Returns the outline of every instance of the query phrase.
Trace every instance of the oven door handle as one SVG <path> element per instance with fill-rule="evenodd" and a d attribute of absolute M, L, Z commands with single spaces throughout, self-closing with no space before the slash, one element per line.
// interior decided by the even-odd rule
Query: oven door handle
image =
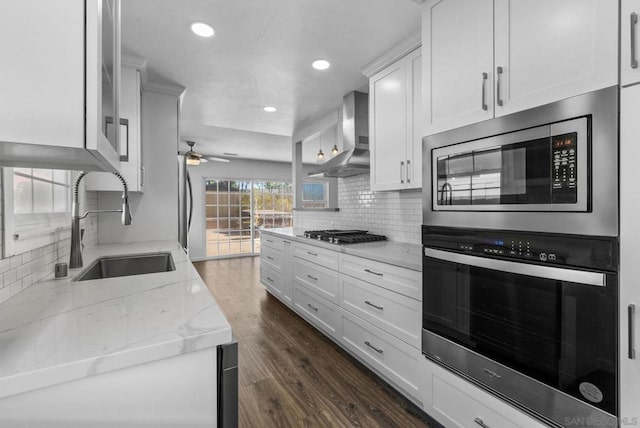
<path fill-rule="evenodd" d="M 546 266 L 537 265 L 525 263 L 494 259 L 478 257 L 429 248 L 424 248 L 424 256 L 450 262 L 511 273 L 544 278 L 547 279 L 564 281 L 603 287 L 606 285 L 606 275 L 603 273 Z"/>

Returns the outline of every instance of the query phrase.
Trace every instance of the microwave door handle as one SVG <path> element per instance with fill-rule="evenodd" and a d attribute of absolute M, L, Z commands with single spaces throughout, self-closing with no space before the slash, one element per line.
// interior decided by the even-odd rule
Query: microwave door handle
<path fill-rule="evenodd" d="M 449 262 L 510 273 L 530 276 L 553 280 L 557 280 L 604 287 L 606 284 L 606 275 L 602 273 L 539 265 L 495 259 L 473 256 L 429 248 L 424 248 L 424 256 Z"/>

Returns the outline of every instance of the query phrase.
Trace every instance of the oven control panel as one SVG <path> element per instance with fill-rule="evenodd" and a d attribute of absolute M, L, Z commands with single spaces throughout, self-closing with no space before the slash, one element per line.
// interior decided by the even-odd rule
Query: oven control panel
<path fill-rule="evenodd" d="M 617 237 L 594 237 L 574 235 L 568 235 L 480 229 L 454 228 L 434 226 L 423 226 L 423 245 L 427 247 L 459 252 L 478 256 L 527 261 L 531 263 L 557 265 L 578 266 L 598 269 L 617 270 L 618 242 Z"/>

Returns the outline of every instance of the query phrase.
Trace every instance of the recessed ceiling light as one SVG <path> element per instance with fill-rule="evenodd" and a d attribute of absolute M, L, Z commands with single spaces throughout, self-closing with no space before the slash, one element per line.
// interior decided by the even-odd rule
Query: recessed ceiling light
<path fill-rule="evenodd" d="M 317 60 L 312 63 L 313 68 L 317 69 L 318 70 L 324 70 L 329 68 L 330 67 L 330 63 L 328 61 L 324 60 Z"/>
<path fill-rule="evenodd" d="M 277 108 L 272 106 L 266 106 L 262 109 L 264 109 L 264 111 L 269 112 L 276 112 L 277 110 Z"/>
<path fill-rule="evenodd" d="M 214 35 L 214 30 L 210 25 L 200 22 L 196 22 L 191 24 L 191 30 L 197 35 L 203 37 L 210 37 Z"/>

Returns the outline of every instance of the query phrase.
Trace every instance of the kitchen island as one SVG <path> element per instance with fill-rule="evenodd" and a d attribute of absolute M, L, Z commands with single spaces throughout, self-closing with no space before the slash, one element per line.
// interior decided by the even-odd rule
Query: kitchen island
<path fill-rule="evenodd" d="M 184 252 L 176 242 L 150 242 L 100 246 L 85 251 L 85 267 L 101 256 L 142 253 L 171 252 L 176 269 L 168 272 L 81 281 L 72 280 L 84 269 L 71 269 L 68 277 L 37 283 L 0 306 L 0 426 L 24 427 L 151 426 L 216 426 L 216 346 L 233 341 L 231 327 Z"/>

